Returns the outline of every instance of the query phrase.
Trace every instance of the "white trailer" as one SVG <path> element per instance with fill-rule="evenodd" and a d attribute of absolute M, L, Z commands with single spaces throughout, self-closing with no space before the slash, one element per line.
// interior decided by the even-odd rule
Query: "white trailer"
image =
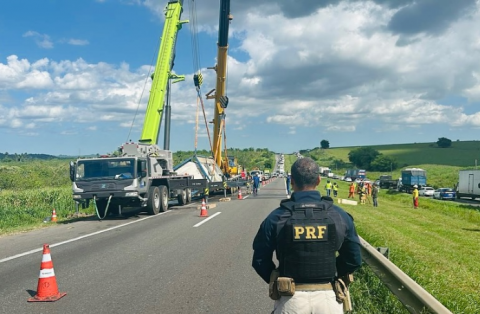
<path fill-rule="evenodd" d="M 480 198 L 480 170 L 459 170 L 459 178 L 458 182 L 456 186 L 456 194 L 457 198 L 466 197 L 473 199 Z"/>

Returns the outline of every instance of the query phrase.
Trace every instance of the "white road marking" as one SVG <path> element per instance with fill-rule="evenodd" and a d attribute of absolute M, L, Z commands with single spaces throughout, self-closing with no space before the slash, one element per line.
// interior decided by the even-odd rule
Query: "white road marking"
<path fill-rule="evenodd" d="M 222 213 L 220 212 L 218 212 L 216 213 L 202 221 L 193 226 L 193 227 L 197 227 L 201 225 L 211 219 L 220 214 Z"/>
<path fill-rule="evenodd" d="M 148 219 L 154 218 L 160 216 L 169 212 L 171 212 L 171 210 L 164 212 L 154 215 L 143 218 L 133 221 L 120 225 L 88 234 L 75 238 L 57 243 L 49 245 L 50 248 L 56 247 L 62 245 L 80 240 L 86 238 L 106 232 L 116 229 Z M 43 246 L 42 248 L 36 249 L 5 258 L 4 259 L 0 259 L 0 263 L 2 263 L 18 258 L 29 255 L 35 253 L 43 251 Z"/>

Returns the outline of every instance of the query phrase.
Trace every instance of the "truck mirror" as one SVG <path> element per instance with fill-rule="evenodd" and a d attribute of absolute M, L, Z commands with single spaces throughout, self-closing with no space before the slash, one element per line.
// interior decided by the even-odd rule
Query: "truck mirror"
<path fill-rule="evenodd" d="M 75 178 L 75 163 L 72 161 L 70 161 L 70 180 L 73 182 Z"/>

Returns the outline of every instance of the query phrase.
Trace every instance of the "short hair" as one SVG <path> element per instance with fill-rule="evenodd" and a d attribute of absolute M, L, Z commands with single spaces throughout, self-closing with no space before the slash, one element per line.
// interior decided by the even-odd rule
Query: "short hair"
<path fill-rule="evenodd" d="M 314 160 L 310 158 L 306 157 L 306 158 L 297 159 L 292 166 L 291 169 L 292 178 L 296 185 L 299 189 L 303 189 L 306 187 L 314 187 L 317 185 L 317 181 L 320 173 L 318 164 Z"/>

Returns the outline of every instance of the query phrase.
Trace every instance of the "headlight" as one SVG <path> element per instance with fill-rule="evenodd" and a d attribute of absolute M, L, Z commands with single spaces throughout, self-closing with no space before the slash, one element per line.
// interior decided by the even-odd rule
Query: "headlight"
<path fill-rule="evenodd" d="M 128 192 L 124 195 L 131 197 L 133 197 L 138 196 L 138 192 Z"/>

